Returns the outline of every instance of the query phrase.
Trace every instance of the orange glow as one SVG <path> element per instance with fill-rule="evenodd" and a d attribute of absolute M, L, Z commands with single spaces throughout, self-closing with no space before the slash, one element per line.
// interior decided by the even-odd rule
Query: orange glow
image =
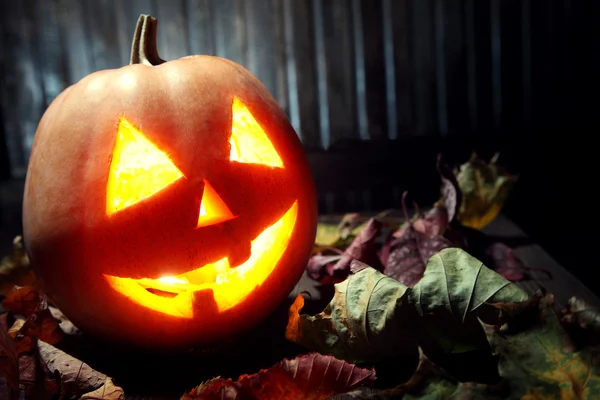
<path fill-rule="evenodd" d="M 225 203 L 205 179 L 204 181 L 204 189 L 200 209 L 197 227 L 209 226 L 235 218 Z"/>
<path fill-rule="evenodd" d="M 283 168 L 283 163 L 269 138 L 245 105 L 239 99 L 234 97 L 232 108 L 232 130 L 229 142 L 231 147 L 230 156 L 230 160 L 245 163 L 253 163 L 265 165 L 273 167 Z"/>
<path fill-rule="evenodd" d="M 297 217 L 298 205 L 296 201 L 281 219 L 272 225 L 268 227 L 251 242 L 251 255 L 247 261 L 234 268 L 230 268 L 227 257 L 189 272 L 175 276 L 156 279 L 143 278 L 139 280 L 103 275 L 111 287 L 134 302 L 143 306 L 168 315 L 184 318 L 193 318 L 194 300 L 194 292 L 211 289 L 220 313 L 241 302 L 267 279 L 278 263 L 289 243 Z M 152 289 L 174 294 L 174 297 L 166 297 L 152 293 L 146 289 Z"/>
<path fill-rule="evenodd" d="M 128 207 L 152 195 L 184 176 L 181 172 L 173 163 L 164 152 L 151 142 L 124 117 L 119 122 L 117 136 L 110 167 L 107 186 L 106 207 L 107 216 L 111 214 Z"/>

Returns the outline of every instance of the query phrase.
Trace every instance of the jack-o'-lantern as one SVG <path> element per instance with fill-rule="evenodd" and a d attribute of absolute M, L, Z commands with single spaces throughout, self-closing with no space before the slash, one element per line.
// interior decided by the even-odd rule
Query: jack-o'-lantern
<path fill-rule="evenodd" d="M 89 75 L 60 94 L 44 114 L 37 129 L 28 168 L 24 198 L 24 236 L 32 265 L 44 280 L 49 295 L 72 321 L 85 331 L 125 342 L 154 347 L 175 347 L 206 343 L 247 330 L 269 314 L 288 294 L 302 274 L 314 239 L 316 227 L 316 199 L 313 180 L 301 143 L 280 107 L 259 80 L 237 64 L 217 57 L 191 56 L 165 63 L 156 52 L 156 19 L 141 15 L 134 38 L 131 64 L 119 69 L 102 71 Z"/>

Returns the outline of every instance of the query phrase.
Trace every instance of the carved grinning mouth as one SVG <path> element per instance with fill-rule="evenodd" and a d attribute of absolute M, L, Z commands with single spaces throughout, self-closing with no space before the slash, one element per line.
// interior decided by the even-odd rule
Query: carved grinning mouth
<path fill-rule="evenodd" d="M 193 318 L 194 293 L 206 290 L 211 290 L 219 311 L 224 311 L 236 305 L 267 279 L 279 261 L 289 243 L 297 217 L 298 205 L 296 201 L 278 221 L 268 227 L 251 242 L 251 256 L 242 264 L 234 268 L 230 268 L 228 258 L 223 258 L 214 263 L 208 264 L 183 274 L 155 279 L 148 278 L 136 279 L 103 275 L 110 286 L 133 302 L 158 312 L 173 316 L 185 318 Z"/>

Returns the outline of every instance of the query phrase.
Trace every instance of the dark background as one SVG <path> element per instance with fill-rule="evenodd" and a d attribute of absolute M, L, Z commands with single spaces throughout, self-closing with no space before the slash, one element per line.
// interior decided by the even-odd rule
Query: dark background
<path fill-rule="evenodd" d="M 450 161 L 463 162 L 474 149 L 486 158 L 501 150 L 501 161 L 521 177 L 504 211 L 566 267 L 598 293 L 600 284 L 596 277 L 595 241 L 597 218 L 596 172 L 600 57 L 600 3 L 596 0 L 139 0 L 0 0 L 0 207 L 1 249 L 5 249 L 14 235 L 19 233 L 21 190 L 32 140 L 39 118 L 50 102 L 66 87 L 95 70 L 118 67 L 128 63 L 131 37 L 139 13 L 149 13 L 159 19 L 159 53 L 167 60 L 191 54 L 210 54 L 229 58 L 247 67 L 265 83 L 289 116 L 305 146 L 318 185 L 320 212 L 375 211 L 398 205 L 403 190 L 424 207 L 432 203 L 438 194 L 435 155 L 442 151 Z"/>

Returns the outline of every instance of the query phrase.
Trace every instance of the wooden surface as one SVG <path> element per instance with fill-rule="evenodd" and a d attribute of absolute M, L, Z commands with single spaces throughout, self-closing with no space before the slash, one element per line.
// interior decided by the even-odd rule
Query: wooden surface
<path fill-rule="evenodd" d="M 547 273 L 533 270 L 528 271 L 532 279 L 527 279 L 517 283 L 531 295 L 542 287 L 554 294 L 556 303 L 560 305 L 566 305 L 569 298 L 573 296 L 578 296 L 590 304 L 600 308 L 600 298 L 596 295 L 566 269 L 560 265 L 539 245 L 530 241 L 526 234 L 514 223 L 501 213 L 492 223 L 482 230 L 487 234 L 504 240 L 508 243 L 514 243 L 514 252 L 528 267 L 541 268 L 548 270 L 552 275 L 552 279 L 548 279 Z M 321 299 L 321 293 L 318 289 L 319 284 L 304 274 L 289 297 L 293 298 L 302 291 L 308 291 L 314 301 Z M 330 222 L 339 221 L 342 217 L 330 216 L 326 220 Z"/>

